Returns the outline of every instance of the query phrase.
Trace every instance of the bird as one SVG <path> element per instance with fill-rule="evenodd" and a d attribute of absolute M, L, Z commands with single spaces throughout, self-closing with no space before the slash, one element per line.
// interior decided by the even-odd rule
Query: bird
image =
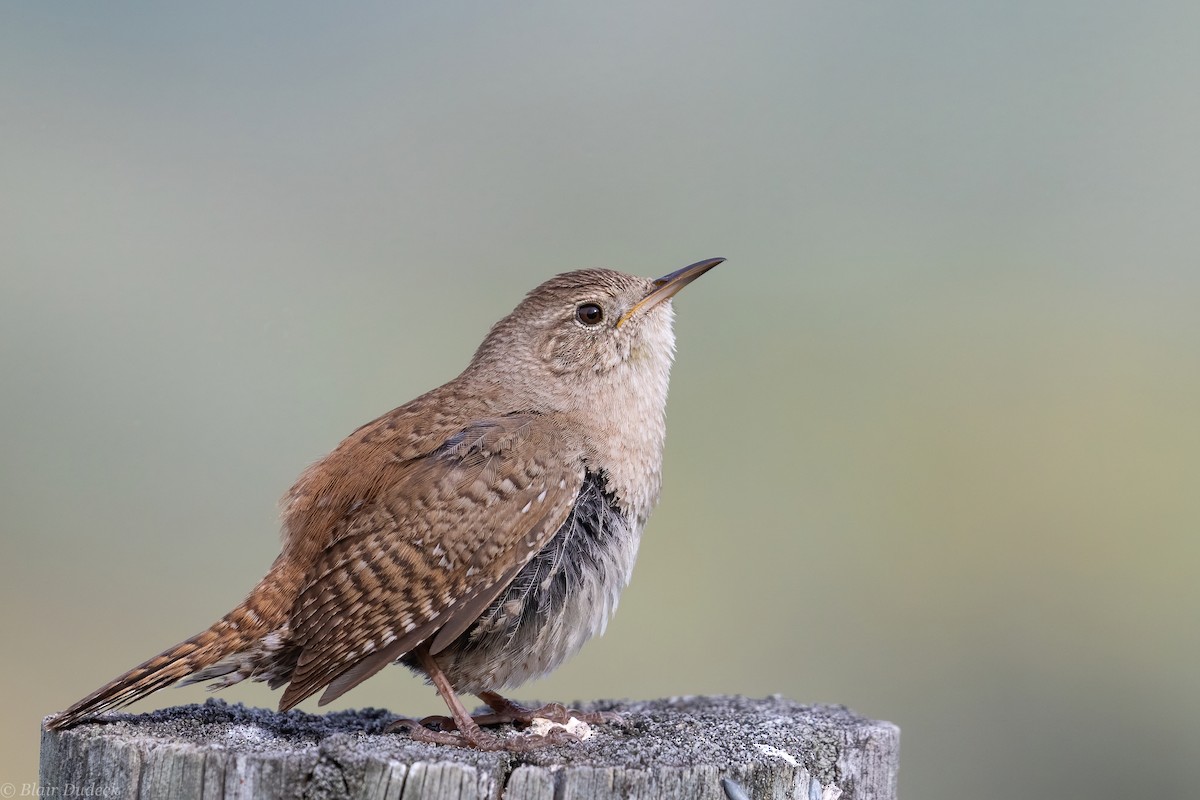
<path fill-rule="evenodd" d="M 360 427 L 303 472 L 281 501 L 282 552 L 244 600 L 210 627 L 126 672 L 46 721 L 48 730 L 64 729 L 173 685 L 208 681 L 217 690 L 249 678 L 282 688 L 281 713 L 320 691 L 320 706 L 334 700 L 391 663 L 401 663 L 433 684 L 451 715 L 392 725 L 419 741 L 489 750 L 529 750 L 574 739 L 562 729 L 502 737 L 480 727 L 504 723 L 529 724 L 534 717 L 606 722 L 613 717 L 568 710 L 556 703 L 530 710 L 498 694 L 552 671 L 604 630 L 632 573 L 643 530 L 659 498 L 669 377 L 675 353 L 673 297 L 683 288 L 725 260 L 712 257 L 653 280 L 607 269 L 586 269 L 557 274 L 528 293 L 512 312 L 494 324 L 459 376 Z M 476 694 L 492 711 L 472 718 L 458 694 Z"/>

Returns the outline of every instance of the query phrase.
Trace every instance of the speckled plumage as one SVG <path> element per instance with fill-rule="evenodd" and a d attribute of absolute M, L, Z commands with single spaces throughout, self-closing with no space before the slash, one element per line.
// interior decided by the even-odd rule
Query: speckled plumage
<path fill-rule="evenodd" d="M 640 536 L 615 497 L 607 492 L 603 474 L 588 472 L 578 491 L 570 513 L 552 540 L 534 556 L 463 634 L 453 640 L 437 657 L 456 688 L 472 694 L 518 686 L 528 680 L 550 672 L 576 653 L 588 639 L 602 632 L 616 608 L 620 592 L 629 582 Z"/>
<path fill-rule="evenodd" d="M 286 687 L 279 707 L 286 710 L 320 690 L 325 704 L 396 660 L 425 672 L 414 651 L 432 656 L 455 690 L 477 693 L 511 687 L 556 668 L 605 627 L 630 576 L 642 530 L 658 498 L 669 373 L 674 352 L 670 296 L 719 261 L 712 259 L 654 282 L 604 269 L 560 274 L 538 287 L 491 330 L 459 377 L 358 429 L 303 474 L 283 499 L 283 548 L 273 567 L 245 601 L 213 626 L 114 680 L 49 722 L 63 728 L 97 712 L 123 705 L 171 683 L 210 680 L 219 688 L 248 678 Z M 600 308 L 601 323 L 587 323 L 581 309 L 589 303 Z"/>

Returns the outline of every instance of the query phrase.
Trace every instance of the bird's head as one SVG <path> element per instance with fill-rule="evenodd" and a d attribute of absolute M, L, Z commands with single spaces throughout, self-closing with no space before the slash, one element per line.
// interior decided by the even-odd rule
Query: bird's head
<path fill-rule="evenodd" d="M 685 286 L 724 260 L 717 258 L 702 261 L 653 280 L 604 269 L 581 270 L 557 275 L 531 291 L 509 315 L 495 324 L 476 353 L 468 372 L 500 385 L 549 409 L 573 410 L 605 403 L 615 393 L 661 392 L 665 403 L 666 382 L 674 354 L 673 312 L 671 299 Z"/>

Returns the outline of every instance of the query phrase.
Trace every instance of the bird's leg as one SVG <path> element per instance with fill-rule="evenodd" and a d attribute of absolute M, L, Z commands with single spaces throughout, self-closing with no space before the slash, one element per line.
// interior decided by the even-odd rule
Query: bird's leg
<path fill-rule="evenodd" d="M 415 741 L 461 746 L 482 750 L 528 751 L 578 741 L 564 730 L 553 731 L 544 736 L 527 734 L 502 740 L 495 736 L 484 733 L 463 705 L 446 676 L 429 652 L 428 645 L 421 645 L 414 653 L 423 669 L 427 672 L 437 691 L 449 708 L 457 733 L 443 730 L 433 730 L 412 719 L 400 719 L 388 726 L 387 731 L 407 729 L 411 738 Z"/>
<path fill-rule="evenodd" d="M 535 709 L 529 709 L 494 692 L 486 691 L 478 693 L 478 697 L 493 710 L 493 714 L 473 716 L 473 722 L 479 725 L 490 725 L 508 723 L 518 723 L 522 725 L 530 725 L 535 718 L 543 718 L 555 723 L 565 725 L 573 718 L 591 724 L 603 724 L 619 722 L 622 716 L 615 712 L 585 712 L 574 709 L 569 709 L 558 703 L 550 703 Z"/>

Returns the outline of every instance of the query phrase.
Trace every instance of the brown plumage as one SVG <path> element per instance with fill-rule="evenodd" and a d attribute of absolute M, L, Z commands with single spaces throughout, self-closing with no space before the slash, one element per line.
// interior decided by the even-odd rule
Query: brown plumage
<path fill-rule="evenodd" d="M 60 729 L 178 682 L 214 680 L 218 688 L 249 678 L 286 686 L 279 707 L 284 711 L 323 689 L 321 705 L 337 697 L 396 660 L 431 678 L 450 706 L 459 735 L 414 728 L 415 737 L 484 747 L 501 746 L 478 731 L 453 692 L 476 692 L 507 719 L 524 719 L 494 692 L 552 670 L 603 628 L 631 571 L 640 533 L 658 497 L 667 382 L 674 349 L 670 297 L 721 260 L 713 258 L 654 281 L 605 270 L 586 270 L 557 276 L 531 292 L 513 312 L 494 326 L 462 375 L 358 429 L 304 473 L 283 499 L 283 552 L 245 601 L 210 628 L 122 675 L 52 719 L 47 727 Z"/>

